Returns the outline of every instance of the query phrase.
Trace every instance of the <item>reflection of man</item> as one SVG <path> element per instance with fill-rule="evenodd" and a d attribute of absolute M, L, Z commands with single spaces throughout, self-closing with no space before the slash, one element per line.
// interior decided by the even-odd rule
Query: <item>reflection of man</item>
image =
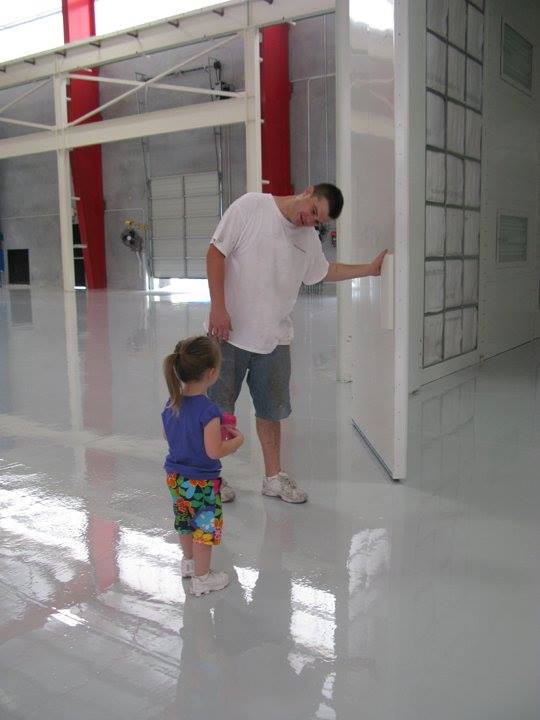
<path fill-rule="evenodd" d="M 322 281 L 337 281 L 380 274 L 385 251 L 368 264 L 350 265 L 327 262 L 314 226 L 339 217 L 343 204 L 342 192 L 330 183 L 308 187 L 301 195 L 280 197 L 259 193 L 248 193 L 233 203 L 225 213 L 214 234 L 207 256 L 207 272 L 211 298 L 209 333 L 221 342 L 223 360 L 220 378 L 211 390 L 211 398 L 225 411 L 232 413 L 246 375 L 256 414 L 256 426 L 263 453 L 265 468 L 262 491 L 266 495 L 275 496 L 292 503 L 306 502 L 307 496 L 282 470 L 280 457 L 281 443 L 281 421 L 291 414 L 289 391 L 290 369 L 290 345 L 293 335 L 290 317 L 302 283 L 309 285 Z M 234 491 L 225 483 L 222 487 L 222 498 L 225 502 L 234 499 Z"/>

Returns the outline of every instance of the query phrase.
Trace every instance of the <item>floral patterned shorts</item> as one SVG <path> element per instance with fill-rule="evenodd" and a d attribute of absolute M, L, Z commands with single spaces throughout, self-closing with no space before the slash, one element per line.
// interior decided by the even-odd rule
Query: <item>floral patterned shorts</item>
<path fill-rule="evenodd" d="M 210 480 L 197 480 L 189 479 L 177 474 L 169 473 L 166 479 L 167 485 L 172 498 L 175 519 L 174 526 L 176 531 L 181 535 L 193 534 L 193 541 L 207 545 L 215 546 L 220 544 L 223 524 L 222 504 L 220 491 L 221 483 L 221 478 Z"/>

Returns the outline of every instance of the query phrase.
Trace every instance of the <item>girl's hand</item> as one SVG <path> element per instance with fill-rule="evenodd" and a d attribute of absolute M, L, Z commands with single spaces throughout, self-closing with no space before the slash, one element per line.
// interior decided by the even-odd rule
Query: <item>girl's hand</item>
<path fill-rule="evenodd" d="M 232 435 L 232 439 L 237 439 L 240 441 L 238 447 L 242 445 L 243 444 L 245 440 L 244 436 L 237 428 L 229 426 L 227 426 L 228 432 Z"/>

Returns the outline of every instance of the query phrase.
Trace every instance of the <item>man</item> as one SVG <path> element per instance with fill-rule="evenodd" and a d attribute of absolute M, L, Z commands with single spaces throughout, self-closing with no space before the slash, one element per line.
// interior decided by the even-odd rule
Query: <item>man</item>
<path fill-rule="evenodd" d="M 218 225 L 207 253 L 207 271 L 211 300 L 208 330 L 221 344 L 223 360 L 219 381 L 211 389 L 210 396 L 222 410 L 232 413 L 246 375 L 256 414 L 256 427 L 264 458 L 265 472 L 262 493 L 292 503 L 304 503 L 308 495 L 282 470 L 280 458 L 281 442 L 281 421 L 291 414 L 289 391 L 290 369 L 290 345 L 293 335 L 290 317 L 302 283 L 309 285 L 323 281 L 338 281 L 380 274 L 385 251 L 368 264 L 352 265 L 327 262 L 314 226 L 340 216 L 344 198 L 338 188 L 328 183 L 308 187 L 301 195 L 281 197 L 260 193 L 248 193 L 231 204 Z M 225 481 L 222 486 L 222 500 L 226 502 L 234 498 L 234 491 Z"/>

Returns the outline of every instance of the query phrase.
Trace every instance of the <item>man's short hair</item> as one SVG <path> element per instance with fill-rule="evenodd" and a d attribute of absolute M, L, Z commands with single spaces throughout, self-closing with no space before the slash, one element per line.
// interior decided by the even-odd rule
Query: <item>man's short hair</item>
<path fill-rule="evenodd" d="M 335 185 L 328 183 L 322 183 L 314 186 L 313 194 L 317 197 L 324 198 L 328 201 L 329 209 L 329 217 L 333 219 L 337 219 L 342 211 L 344 201 L 342 193 Z"/>

